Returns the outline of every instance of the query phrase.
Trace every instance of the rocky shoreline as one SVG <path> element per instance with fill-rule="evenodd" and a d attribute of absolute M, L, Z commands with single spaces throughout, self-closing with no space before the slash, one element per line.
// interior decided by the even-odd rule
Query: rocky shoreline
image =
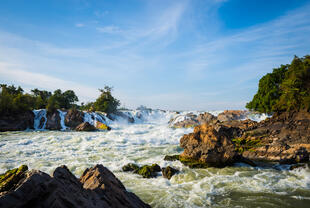
<path fill-rule="evenodd" d="M 52 176 L 38 170 L 28 170 L 27 166 L 23 165 L 18 168 L 8 171 L 0 176 L 0 207 L 14 208 L 19 207 L 56 207 L 60 208 L 64 207 L 83 207 L 87 208 L 106 207 L 113 207 L 118 208 L 122 207 L 127 208 L 148 208 L 150 206 L 144 202 L 132 192 L 128 192 L 124 186 L 115 176 L 115 175 L 102 165 L 97 165 L 89 169 L 86 169 L 79 179 L 74 176 L 68 169 L 66 166 L 61 166 L 55 169 Z"/>

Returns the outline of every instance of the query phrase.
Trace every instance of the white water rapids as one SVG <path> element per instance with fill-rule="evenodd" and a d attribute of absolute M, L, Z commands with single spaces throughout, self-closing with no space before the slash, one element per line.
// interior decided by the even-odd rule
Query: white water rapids
<path fill-rule="evenodd" d="M 56 167 L 65 164 L 78 178 L 85 169 L 96 164 L 102 164 L 107 167 L 123 182 L 127 189 L 135 193 L 144 201 L 154 207 L 255 207 L 309 207 L 310 201 L 310 172 L 308 168 L 302 169 L 288 170 L 287 166 L 278 166 L 274 168 L 250 167 L 243 164 L 238 164 L 233 167 L 222 168 L 190 169 L 177 161 L 163 161 L 165 155 L 179 154 L 183 151 L 179 146 L 179 141 L 183 134 L 190 133 L 194 129 L 177 129 L 169 128 L 168 121 L 178 115 L 174 112 L 152 111 L 132 111 L 127 113 L 135 118 L 136 123 L 130 125 L 124 120 L 111 121 L 105 117 L 106 123 L 112 127 L 112 131 L 85 132 L 63 131 L 42 131 L 43 127 L 39 126 L 40 122 L 35 121 L 35 128 L 40 131 L 8 132 L 0 132 L 0 173 L 26 163 L 31 169 L 39 169 L 50 174 Z M 169 165 L 180 170 L 179 174 L 173 176 L 171 180 L 164 179 L 160 173 L 157 178 L 145 179 L 138 175 L 121 171 L 121 167 L 129 162 L 133 162 L 139 165 L 157 163 L 162 167 Z M 103 115 L 96 115 L 86 114 L 83 119 L 91 122 L 100 121 Z M 38 111 L 35 119 L 44 119 L 47 115 L 42 111 Z M 60 113 L 62 118 L 65 113 Z M 252 116 L 259 120 L 258 116 Z M 185 112 L 180 114 L 185 115 Z"/>

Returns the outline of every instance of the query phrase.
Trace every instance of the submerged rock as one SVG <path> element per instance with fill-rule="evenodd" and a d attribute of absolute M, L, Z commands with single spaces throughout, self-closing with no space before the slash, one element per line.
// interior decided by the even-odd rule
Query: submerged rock
<path fill-rule="evenodd" d="M 115 207 L 113 208 L 124 207 L 128 208 L 139 207 L 137 208 L 151 207 L 142 201 L 133 193 L 127 191 L 124 186 L 115 176 L 115 175 L 102 165 L 96 165 L 94 168 L 86 169 L 80 179 L 78 179 L 70 172 L 66 166 L 57 167 L 52 176 L 37 170 L 27 171 L 20 180 L 14 182 L 14 188 L 8 192 L 4 192 L 0 193 L 0 207 L 14 208 L 17 207 L 28 207 L 39 208 L 57 207 L 61 208 L 72 207 L 87 207 L 92 208 L 107 207 Z"/>
<path fill-rule="evenodd" d="M 169 161 L 174 161 L 179 160 L 179 155 L 166 155 L 164 158 L 164 160 Z"/>
<path fill-rule="evenodd" d="M 139 166 L 133 163 L 128 163 L 128 164 L 123 166 L 122 169 L 124 172 L 135 171 L 137 171 L 139 168 Z"/>
<path fill-rule="evenodd" d="M 65 125 L 70 128 L 73 129 L 74 129 L 79 125 L 84 122 L 84 113 L 81 111 L 74 109 L 70 109 L 67 113 L 65 117 Z"/>
<path fill-rule="evenodd" d="M 31 111 L 26 111 L 26 112 L 14 114 L 1 114 L 0 117 L 0 131 L 22 131 L 28 129 L 33 129 L 34 127 L 34 118 L 35 116 L 33 112 Z"/>
<path fill-rule="evenodd" d="M 172 176 L 176 174 L 178 171 L 178 170 L 173 168 L 169 166 L 165 167 L 167 168 L 162 168 L 162 173 L 164 178 L 166 178 L 170 180 Z"/>
<path fill-rule="evenodd" d="M 161 170 L 160 166 L 156 164 L 151 164 L 153 165 L 145 165 L 141 167 L 135 171 L 134 172 L 140 175 L 144 178 L 152 178 L 157 176 L 157 173 L 161 171 Z"/>
<path fill-rule="evenodd" d="M 89 122 L 85 122 L 79 125 L 74 129 L 77 131 L 95 131 L 97 130 L 95 126 L 91 125 Z"/>

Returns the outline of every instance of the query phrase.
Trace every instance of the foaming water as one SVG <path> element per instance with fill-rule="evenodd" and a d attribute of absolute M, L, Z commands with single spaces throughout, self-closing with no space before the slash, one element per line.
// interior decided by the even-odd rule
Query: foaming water
<path fill-rule="evenodd" d="M 178 145 L 183 134 L 192 132 L 194 129 L 175 129 L 169 128 L 167 123 L 176 114 L 162 111 L 154 112 L 143 112 L 137 111 L 130 114 L 135 118 L 136 124 L 129 124 L 125 122 L 104 120 L 112 126 L 113 130 L 108 132 L 75 132 L 71 131 L 63 132 L 58 131 L 22 132 L 8 132 L 0 133 L 0 173 L 26 163 L 30 168 L 38 169 L 50 173 L 58 166 L 65 164 L 76 176 L 80 176 L 85 169 L 99 163 L 109 168 L 123 182 L 127 189 L 137 194 L 141 199 L 155 207 L 269 207 L 308 207 L 310 202 L 310 169 L 296 169 L 291 171 L 285 166 L 274 168 L 255 168 L 242 164 L 237 164 L 233 167 L 222 168 L 190 169 L 177 161 L 163 161 L 164 155 L 178 154 L 183 151 Z M 179 169 L 180 173 L 172 177 L 170 181 L 160 176 L 152 179 L 145 179 L 135 174 L 122 172 L 121 167 L 130 162 L 141 164 L 157 163 L 162 167 L 169 165 Z"/>

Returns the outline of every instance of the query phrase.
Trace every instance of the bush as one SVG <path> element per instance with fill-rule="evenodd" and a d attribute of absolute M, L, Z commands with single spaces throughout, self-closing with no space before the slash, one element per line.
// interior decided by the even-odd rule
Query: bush
<path fill-rule="evenodd" d="M 282 65 L 281 67 L 274 69 L 272 73 L 269 73 L 262 77 L 259 82 L 259 87 L 257 92 L 253 98 L 251 102 L 247 103 L 246 107 L 251 110 L 254 110 L 263 113 L 268 113 L 284 111 L 289 111 L 310 110 L 310 56 L 306 56 L 302 58 L 295 56 L 291 64 L 287 65 Z"/>
<path fill-rule="evenodd" d="M 120 104 L 119 100 L 115 99 L 112 95 L 111 93 L 112 89 L 111 87 L 105 86 L 104 89 L 100 89 L 98 90 L 102 93 L 100 95 L 93 104 L 92 106 L 94 111 L 100 111 L 108 113 L 112 113 L 117 111 L 117 108 Z"/>

